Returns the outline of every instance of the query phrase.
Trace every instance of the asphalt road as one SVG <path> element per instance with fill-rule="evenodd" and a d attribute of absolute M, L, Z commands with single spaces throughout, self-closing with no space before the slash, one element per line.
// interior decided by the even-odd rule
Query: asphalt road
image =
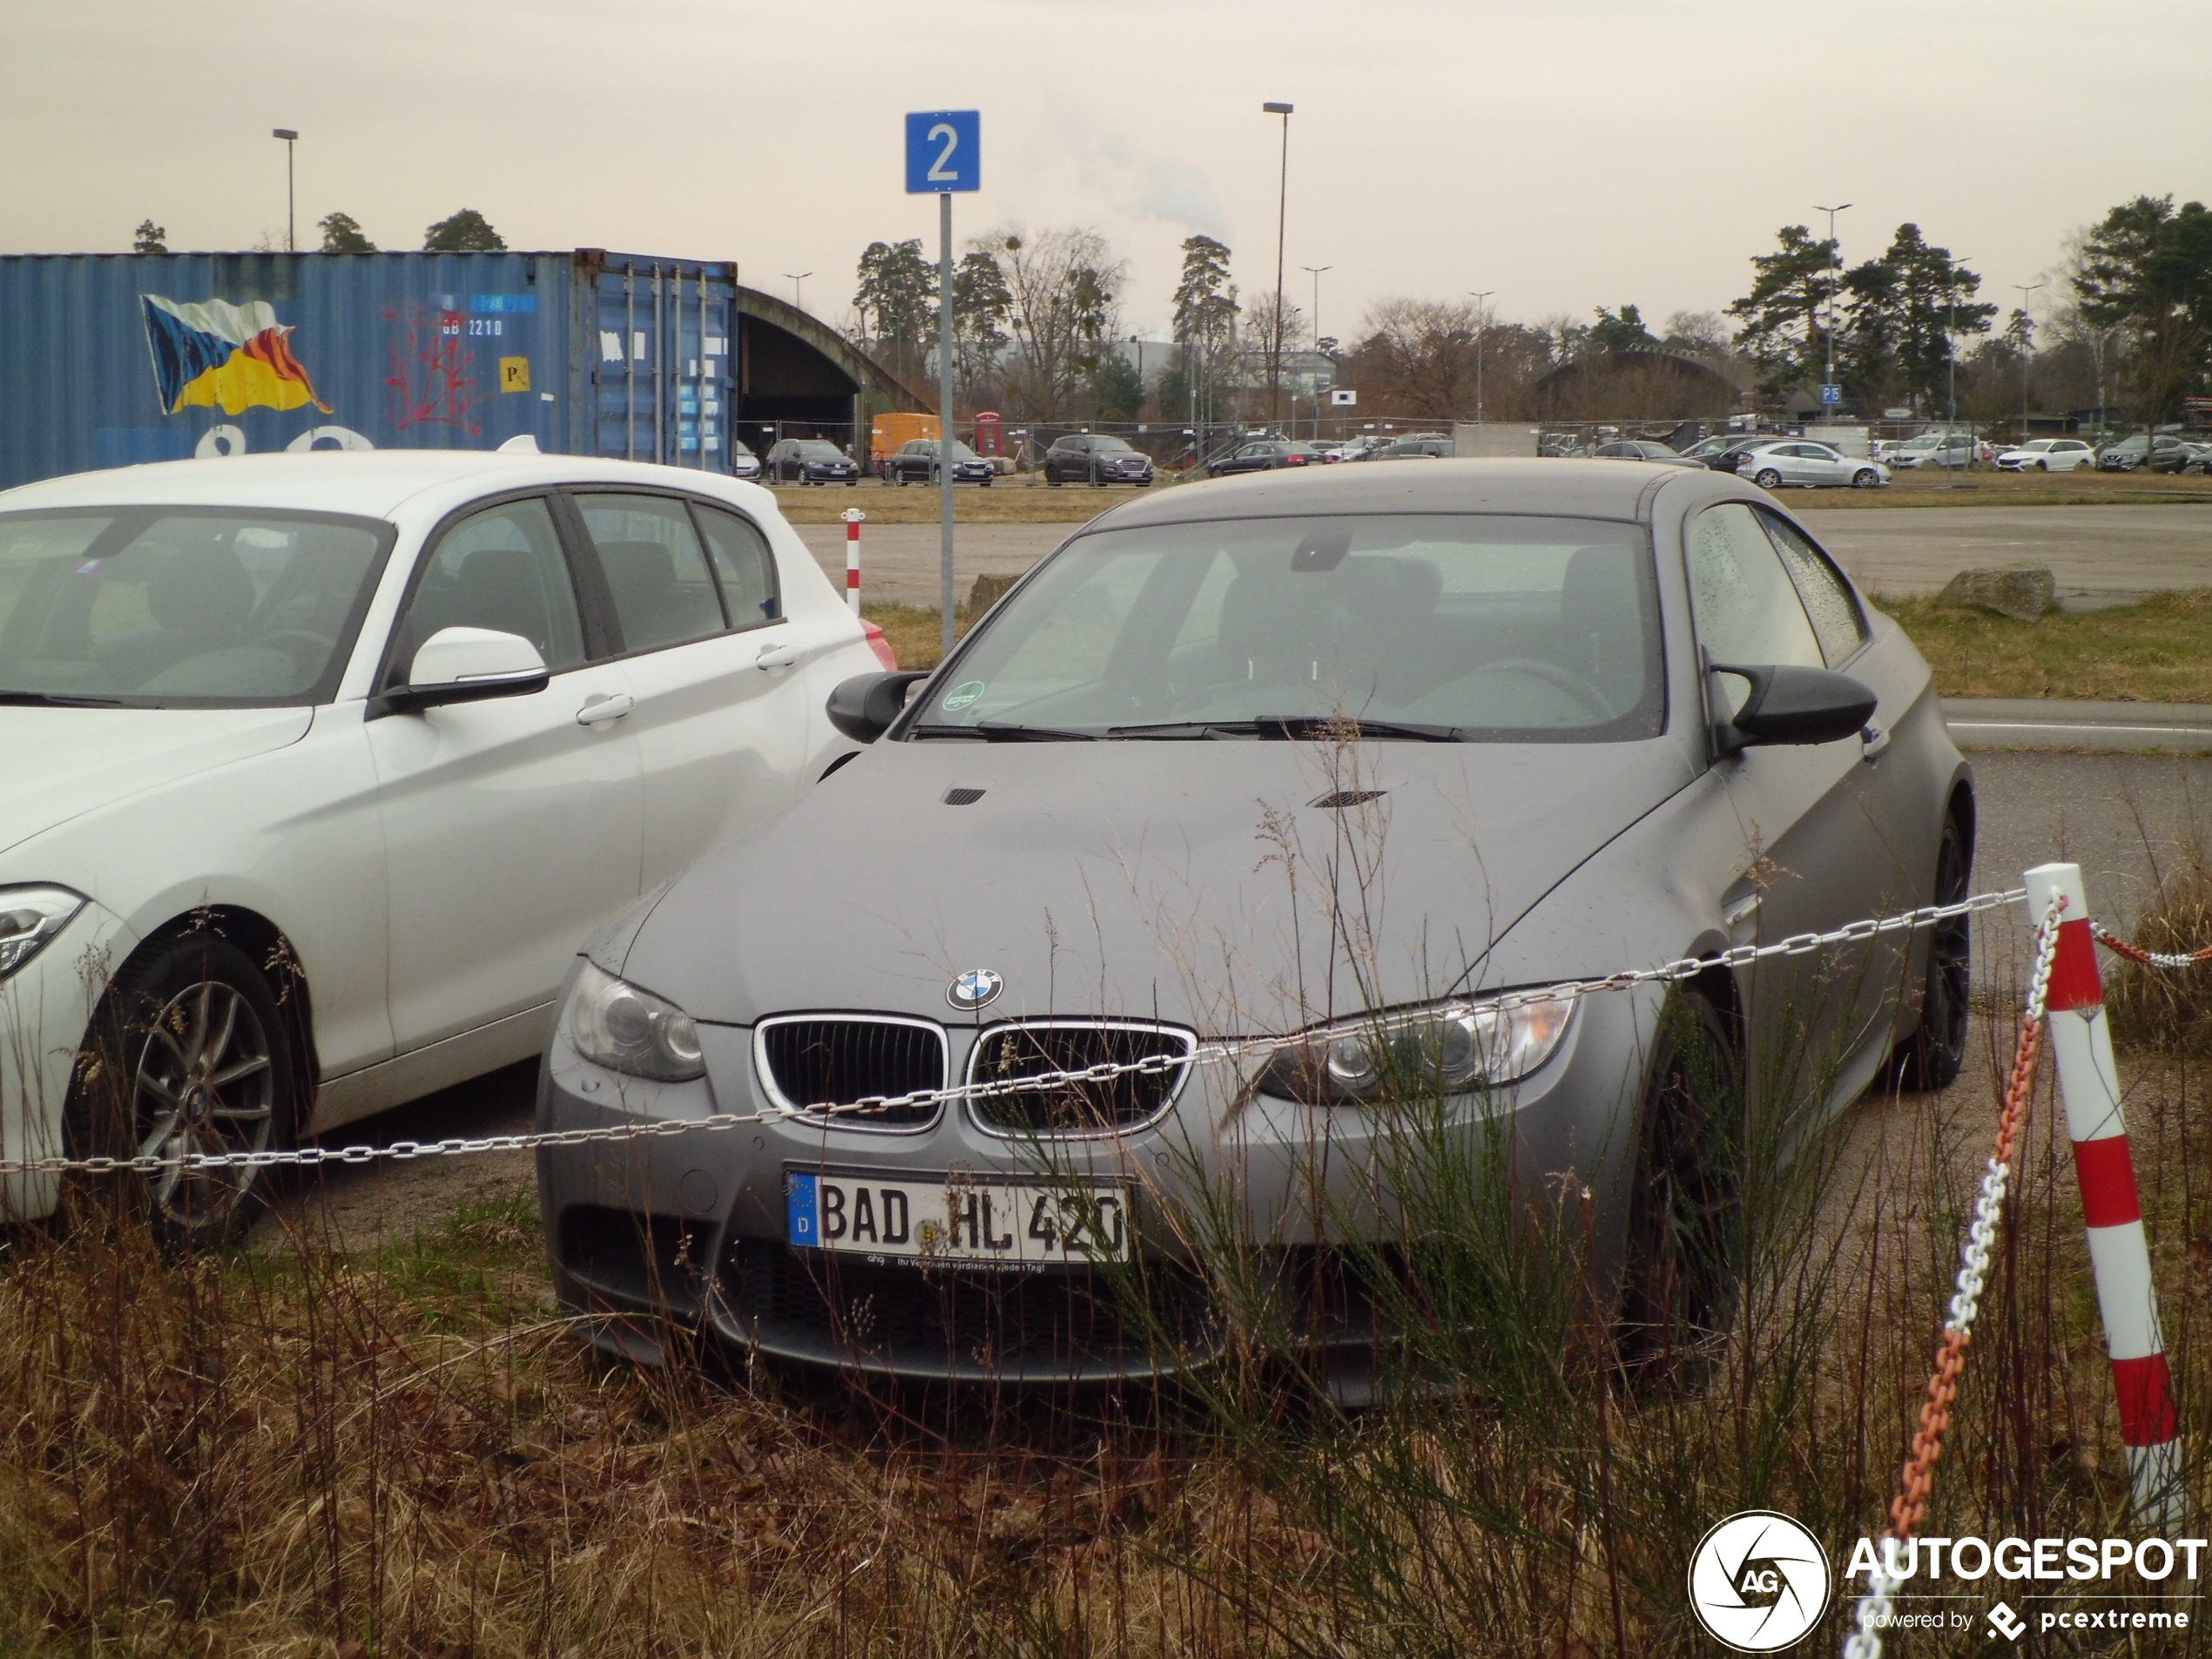
<path fill-rule="evenodd" d="M 2212 757 L 2152 754 L 2002 752 L 1973 755 L 1980 813 L 1973 883 L 1978 892 L 2018 887 L 2027 867 L 2060 857 L 2079 862 L 2095 914 L 2124 931 L 2140 912 L 2161 871 L 2172 869 L 2199 828 L 2212 840 Z M 287 1227 L 323 1231 L 354 1247 L 403 1242 L 420 1230 L 434 1229 L 458 1211 L 527 1187 L 533 1176 L 528 1157 L 508 1152 L 321 1170 L 297 1199 L 262 1223 L 254 1241 L 262 1249 L 282 1250 Z M 525 1131 L 531 1124 L 535 1068 L 510 1069 L 340 1130 L 331 1143 L 363 1145 Z M 1977 977 L 1992 988 L 2018 981 L 2030 931 L 2024 907 L 2016 906 L 1977 918 Z"/>
<path fill-rule="evenodd" d="M 2111 601 L 2167 589 L 2212 586 L 2212 505 L 1818 509 L 1811 492 L 1792 492 L 1783 498 L 1861 586 L 1871 591 L 1910 596 L 1936 591 L 1962 569 L 2029 561 L 2052 568 L 2061 600 Z M 862 537 L 863 591 L 867 597 L 935 607 L 940 590 L 940 529 L 933 524 L 867 526 Z M 963 597 L 977 573 L 1018 575 L 1081 527 L 1056 523 L 961 526 L 956 539 L 956 586 Z M 840 591 L 844 585 L 845 538 L 842 526 L 800 526 L 799 533 Z"/>

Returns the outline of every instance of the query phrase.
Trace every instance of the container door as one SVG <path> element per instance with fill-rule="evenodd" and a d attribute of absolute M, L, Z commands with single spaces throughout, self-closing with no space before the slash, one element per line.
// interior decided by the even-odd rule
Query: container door
<path fill-rule="evenodd" d="M 725 267 L 610 256 L 597 281 L 593 387 L 595 453 L 603 456 L 729 474 L 728 421 L 736 375 L 733 292 Z"/>

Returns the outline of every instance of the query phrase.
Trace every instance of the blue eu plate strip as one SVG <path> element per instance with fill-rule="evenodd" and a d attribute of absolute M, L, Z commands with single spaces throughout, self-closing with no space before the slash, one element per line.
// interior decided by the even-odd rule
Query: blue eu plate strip
<path fill-rule="evenodd" d="M 792 1173 L 787 1177 L 787 1238 L 792 1246 L 820 1247 L 820 1239 L 818 1198 L 818 1177 L 810 1174 Z"/>

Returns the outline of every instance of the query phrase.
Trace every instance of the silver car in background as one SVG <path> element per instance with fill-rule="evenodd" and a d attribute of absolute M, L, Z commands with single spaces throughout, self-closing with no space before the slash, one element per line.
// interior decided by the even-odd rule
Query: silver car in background
<path fill-rule="evenodd" d="M 1745 449 L 1736 469 L 1737 475 L 1768 489 L 1787 486 L 1879 488 L 1891 483 L 1891 469 L 1880 462 L 1848 456 L 1827 444 L 1801 439 L 1773 441 Z"/>
<path fill-rule="evenodd" d="M 604 1347 L 654 1360 L 681 1330 L 767 1356 L 907 1375 L 1040 1382 L 1155 1376 L 1215 1362 L 1243 1340 L 1233 1267 L 1260 1276 L 1294 1340 L 1355 1388 L 1386 1313 L 1359 1263 L 1388 1262 L 1433 1188 L 1407 1165 L 1409 1141 L 1505 1195 L 1588 1184 L 1592 1253 L 1632 1331 L 1700 1333 L 1727 1323 L 1740 1102 L 1765 1121 L 1839 1111 L 1880 1075 L 1939 1085 L 1957 1074 L 1967 1035 L 1966 922 L 1576 998 L 1561 982 L 1815 932 L 1966 894 L 1975 822 L 1971 774 L 1946 732 L 1925 664 L 1795 521 L 1743 482 L 1700 469 L 1534 460 L 1305 470 L 1179 488 L 1101 515 L 1026 576 L 933 675 L 867 675 L 838 686 L 828 712 L 854 749 L 776 824 L 718 850 L 588 944 L 571 971 L 540 1083 L 540 1127 L 615 1134 L 734 1113 L 725 1129 L 544 1149 L 537 1173 L 559 1299 Z"/>

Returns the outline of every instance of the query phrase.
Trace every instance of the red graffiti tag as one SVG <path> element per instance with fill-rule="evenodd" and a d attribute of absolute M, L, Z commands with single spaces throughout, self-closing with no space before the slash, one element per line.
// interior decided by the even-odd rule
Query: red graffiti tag
<path fill-rule="evenodd" d="M 390 371 L 386 379 L 388 413 L 393 426 L 401 431 L 418 425 L 440 424 L 454 427 L 470 435 L 479 435 L 481 428 L 467 417 L 476 403 L 472 352 L 462 345 L 463 318 L 458 311 L 415 308 L 404 313 L 388 309 L 383 315 L 394 331 L 387 344 Z"/>

